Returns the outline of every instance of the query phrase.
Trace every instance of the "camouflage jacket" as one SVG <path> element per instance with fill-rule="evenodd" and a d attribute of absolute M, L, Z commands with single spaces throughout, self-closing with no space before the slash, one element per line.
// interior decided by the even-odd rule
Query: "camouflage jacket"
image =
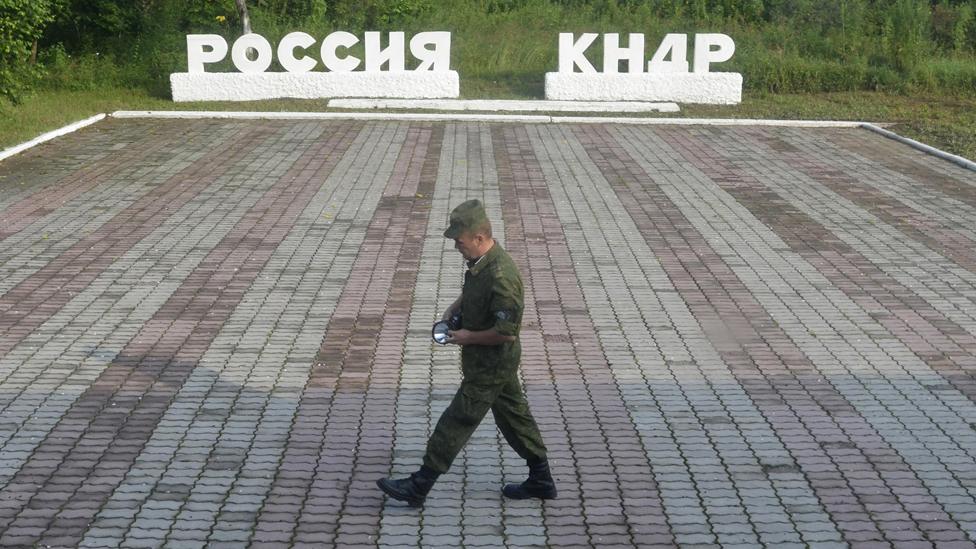
<path fill-rule="evenodd" d="M 476 345 L 465 345 L 462 349 L 462 368 L 466 376 L 481 375 L 517 367 L 519 362 L 521 347 L 518 339 L 523 311 L 523 285 L 518 269 L 506 251 L 496 241 L 492 248 L 478 261 L 465 272 L 461 303 L 463 329 L 478 331 L 494 328 L 498 334 L 517 337 L 515 341 L 494 346 Z"/>

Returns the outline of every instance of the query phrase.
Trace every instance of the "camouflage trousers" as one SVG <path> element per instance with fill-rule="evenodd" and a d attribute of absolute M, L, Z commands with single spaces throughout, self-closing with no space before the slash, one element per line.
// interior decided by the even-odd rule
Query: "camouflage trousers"
<path fill-rule="evenodd" d="M 465 445 L 488 411 L 492 411 L 497 426 L 510 446 L 524 459 L 532 463 L 546 459 L 546 449 L 519 382 L 516 368 L 496 372 L 491 375 L 466 375 L 448 408 L 443 412 L 429 440 L 423 462 L 425 466 L 440 473 L 447 472 L 456 456 Z"/>

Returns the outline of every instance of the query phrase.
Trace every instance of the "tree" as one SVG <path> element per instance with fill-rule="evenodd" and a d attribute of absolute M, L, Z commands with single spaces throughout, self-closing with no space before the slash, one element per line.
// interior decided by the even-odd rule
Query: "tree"
<path fill-rule="evenodd" d="M 39 69 L 33 62 L 36 43 L 46 27 L 63 7 L 62 0 L 0 0 L 0 97 L 4 97 L 17 103 L 39 73 Z"/>
<path fill-rule="evenodd" d="M 238 13 L 242 24 L 243 34 L 248 34 L 252 33 L 249 16 L 245 0 L 235 0 L 237 8 Z"/>

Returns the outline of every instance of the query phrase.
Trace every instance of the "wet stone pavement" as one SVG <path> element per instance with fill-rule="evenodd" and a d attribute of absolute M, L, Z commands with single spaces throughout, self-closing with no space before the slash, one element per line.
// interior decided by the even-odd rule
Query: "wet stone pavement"
<path fill-rule="evenodd" d="M 976 532 L 976 174 L 858 129 L 361 122 L 349 121 L 108 120 L 0 164 L 0 547 L 729 547 L 974 547 Z M 452 206 L 472 197 L 485 201 L 498 238 L 519 264 L 526 282 L 522 378 L 547 444 L 561 496 L 549 502 L 503 500 L 499 486 L 522 479 L 526 470 L 488 418 L 419 511 L 384 499 L 373 481 L 417 468 L 429 432 L 460 380 L 458 350 L 430 343 L 430 325 L 460 291 L 462 259 L 441 235 Z"/>

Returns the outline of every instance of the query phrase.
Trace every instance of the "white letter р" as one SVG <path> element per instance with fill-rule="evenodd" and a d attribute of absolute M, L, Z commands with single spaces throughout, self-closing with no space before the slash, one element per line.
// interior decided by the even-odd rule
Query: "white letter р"
<path fill-rule="evenodd" d="M 221 61 L 226 56 L 228 49 L 228 44 L 222 36 L 214 34 L 195 34 L 186 36 L 187 45 L 188 73 L 201 73 L 205 72 L 204 65 Z"/>
<path fill-rule="evenodd" d="M 563 73 L 574 73 L 574 67 L 579 67 L 582 73 L 596 73 L 595 69 L 585 56 L 584 53 L 589 46 L 595 41 L 598 36 L 596 33 L 583 33 L 578 41 L 574 42 L 574 37 L 573 33 L 559 33 L 558 62 L 558 72 Z"/>
<path fill-rule="evenodd" d="M 732 39 L 728 36 L 724 34 L 697 34 L 695 37 L 693 68 L 693 73 L 705 73 L 709 72 L 709 64 L 723 62 L 729 60 L 735 52 L 735 45 Z M 714 51 L 711 46 L 718 46 Z"/>
<path fill-rule="evenodd" d="M 300 47 L 304 49 L 309 49 L 315 43 L 315 39 L 309 34 L 302 32 L 293 32 L 288 34 L 279 42 L 277 51 L 279 62 L 284 69 L 289 72 L 300 73 L 308 72 L 315 68 L 317 61 L 309 56 L 304 56 L 300 59 L 296 59 L 294 55 L 294 50 Z"/>

